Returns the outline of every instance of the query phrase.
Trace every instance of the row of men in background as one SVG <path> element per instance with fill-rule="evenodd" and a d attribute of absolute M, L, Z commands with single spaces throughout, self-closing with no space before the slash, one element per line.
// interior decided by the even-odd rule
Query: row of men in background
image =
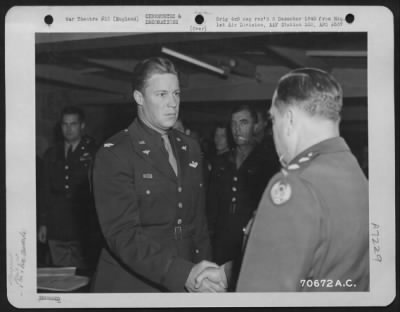
<path fill-rule="evenodd" d="M 78 107 L 68 106 L 61 112 L 60 126 L 63 139 L 47 150 L 42 159 L 38 182 L 38 230 L 39 250 L 42 254 L 38 265 L 51 265 L 59 267 L 72 266 L 93 272 L 101 240 L 101 236 L 97 223 L 90 181 L 91 170 L 97 147 L 93 139 L 84 133 L 85 129 L 85 113 Z M 48 245 L 49 256 L 42 253 L 46 250 Z"/>

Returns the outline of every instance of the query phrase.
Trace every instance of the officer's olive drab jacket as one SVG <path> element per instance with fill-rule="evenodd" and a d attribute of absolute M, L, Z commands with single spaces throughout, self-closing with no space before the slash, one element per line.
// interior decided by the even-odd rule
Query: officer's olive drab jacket
<path fill-rule="evenodd" d="M 205 216 L 200 146 L 193 139 L 175 130 L 169 131 L 169 137 L 178 165 L 178 177 L 174 172 L 168 161 L 168 157 L 163 147 L 161 135 L 143 124 L 140 120 L 136 119 L 130 126 L 107 141 L 97 154 L 94 170 L 94 188 L 96 207 L 101 228 L 106 240 L 107 248 L 102 251 L 94 283 L 94 292 L 147 292 L 168 291 L 179 292 L 184 291 L 184 285 L 194 263 L 209 257 L 210 248 Z"/>
<path fill-rule="evenodd" d="M 342 138 L 337 137 L 320 142 L 300 154 L 285 168 L 272 179 L 263 195 L 255 216 L 246 248 L 237 287 L 238 292 L 319 291 L 369 291 L 369 227 L 368 182 L 357 161 Z"/>
<path fill-rule="evenodd" d="M 47 226 L 47 233 L 48 239 L 66 241 L 75 240 L 79 240 L 86 236 L 90 219 L 93 218 L 93 204 L 92 195 L 90 189 L 90 173 L 96 148 L 94 140 L 84 135 L 68 160 L 65 159 L 65 153 L 64 142 L 60 142 L 48 149 L 45 154 L 43 160 L 43 169 L 41 175 L 40 187 L 39 225 L 43 225 Z"/>

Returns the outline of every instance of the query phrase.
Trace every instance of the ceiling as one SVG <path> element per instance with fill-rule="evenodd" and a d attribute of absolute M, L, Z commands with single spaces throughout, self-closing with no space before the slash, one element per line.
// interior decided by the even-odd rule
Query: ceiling
<path fill-rule="evenodd" d="M 132 102 L 130 82 L 132 69 L 137 62 L 150 56 L 166 56 L 175 62 L 181 74 L 182 103 L 191 111 L 196 111 L 200 117 L 209 118 L 211 110 L 236 101 L 262 102 L 269 101 L 279 78 L 290 70 L 299 67 L 317 67 L 331 72 L 343 86 L 345 99 L 349 104 L 345 119 L 356 120 L 366 120 L 367 76 L 367 33 L 314 33 L 267 33 L 263 32 L 249 33 L 235 33 L 66 33 L 48 34 L 40 33 L 36 35 L 36 62 L 37 92 L 41 93 L 62 91 L 67 92 L 74 98 L 76 104 L 96 104 L 112 105 Z M 224 70 L 224 76 L 204 68 L 161 53 L 162 47 L 173 50 Z M 361 105 L 366 109 L 360 110 Z"/>

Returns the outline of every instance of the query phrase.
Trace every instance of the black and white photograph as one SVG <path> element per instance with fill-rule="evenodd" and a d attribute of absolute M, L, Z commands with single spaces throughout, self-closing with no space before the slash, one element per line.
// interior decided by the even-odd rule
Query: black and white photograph
<path fill-rule="evenodd" d="M 394 294 L 394 158 L 393 81 L 388 61 L 393 50 L 393 40 L 384 39 L 367 21 L 373 10 L 320 7 L 311 13 L 306 9 L 265 11 L 265 7 L 237 8 L 156 7 L 153 11 L 144 7 L 82 9 L 78 8 L 38 7 L 32 22 L 36 27 L 21 27 L 28 8 L 9 12 L 9 29 L 20 35 L 26 51 L 10 44 L 6 55 L 21 73 L 25 67 L 29 73 L 17 79 L 8 64 L 7 135 L 14 134 L 22 120 L 27 128 L 7 149 L 8 168 L 18 161 L 9 153 L 19 150 L 17 160 L 29 166 L 29 175 L 22 181 L 7 175 L 8 194 L 7 245 L 8 298 L 13 305 L 25 307 L 125 307 L 246 306 L 252 297 L 251 306 L 388 305 Z M 377 19 L 387 20 L 387 11 L 375 10 Z M 25 184 L 29 190 L 29 197 L 17 191 Z M 21 65 L 17 59 L 23 52 L 28 55 Z M 25 90 L 13 88 L 18 83 L 27 85 Z M 383 176 L 388 180 L 384 187 L 378 182 Z M 376 49 L 381 41 L 388 49 Z M 382 293 L 383 283 L 390 291 Z"/>

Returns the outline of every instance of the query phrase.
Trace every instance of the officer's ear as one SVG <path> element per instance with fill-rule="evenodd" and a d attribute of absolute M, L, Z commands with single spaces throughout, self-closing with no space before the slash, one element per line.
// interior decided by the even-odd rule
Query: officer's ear
<path fill-rule="evenodd" d="M 143 96 L 141 92 L 137 90 L 134 90 L 133 95 L 134 99 L 138 105 L 143 105 L 144 101 L 144 100 Z"/>

